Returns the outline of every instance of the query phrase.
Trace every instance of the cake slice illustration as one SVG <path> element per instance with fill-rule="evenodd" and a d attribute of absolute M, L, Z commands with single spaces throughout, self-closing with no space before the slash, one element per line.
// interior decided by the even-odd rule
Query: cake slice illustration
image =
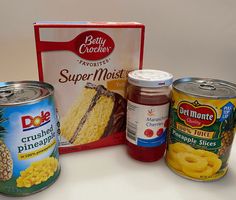
<path fill-rule="evenodd" d="M 96 85 L 91 83 L 87 83 L 84 88 L 82 93 L 74 103 L 71 108 L 65 116 L 62 121 L 61 130 L 61 134 L 69 143 L 73 144 L 80 145 L 96 141 L 102 138 L 107 136 L 112 133 L 124 131 L 125 127 L 126 119 L 125 120 L 126 100 L 122 96 L 116 93 L 112 92 L 108 90 L 102 85 Z"/>

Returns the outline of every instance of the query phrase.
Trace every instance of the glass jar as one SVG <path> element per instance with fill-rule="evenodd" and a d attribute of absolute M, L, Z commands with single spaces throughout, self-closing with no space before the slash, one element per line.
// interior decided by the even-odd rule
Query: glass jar
<path fill-rule="evenodd" d="M 146 69 L 144 70 L 137 70 L 133 71 L 128 74 L 127 103 L 127 115 L 126 138 L 127 146 L 129 155 L 135 159 L 146 162 L 150 162 L 155 161 L 163 157 L 166 147 L 166 132 L 167 134 L 170 101 L 170 97 L 171 85 L 173 80 L 173 76 L 167 72 L 156 70 L 150 70 Z"/>

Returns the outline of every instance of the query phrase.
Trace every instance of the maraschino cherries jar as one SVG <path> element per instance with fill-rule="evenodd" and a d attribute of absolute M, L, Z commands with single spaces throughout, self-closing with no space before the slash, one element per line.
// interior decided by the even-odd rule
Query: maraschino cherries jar
<path fill-rule="evenodd" d="M 168 126 L 168 122 L 170 101 L 170 97 L 171 85 L 173 81 L 173 76 L 169 73 L 163 71 L 155 70 L 144 69 L 142 70 L 137 70 L 133 71 L 128 74 L 127 103 L 127 122 L 126 135 L 128 152 L 130 156 L 137 160 L 146 162 L 150 162 L 155 161 L 163 157 L 166 147 L 166 135 Z"/>

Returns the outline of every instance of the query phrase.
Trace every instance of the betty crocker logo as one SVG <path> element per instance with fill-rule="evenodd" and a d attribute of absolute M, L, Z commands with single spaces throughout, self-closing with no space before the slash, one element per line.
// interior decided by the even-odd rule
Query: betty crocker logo
<path fill-rule="evenodd" d="M 115 44 L 112 38 L 108 35 L 100 31 L 94 30 L 90 30 L 92 31 L 86 31 L 81 33 L 76 37 L 70 41 L 62 42 L 41 41 L 40 43 L 39 50 L 43 52 L 44 51 L 60 51 L 58 50 L 67 51 L 71 51 L 73 52 L 83 59 L 92 61 L 99 60 L 103 59 L 112 53 L 115 47 Z"/>
<path fill-rule="evenodd" d="M 79 35 L 78 36 L 76 42 L 77 42 L 76 46 L 77 48 L 76 50 L 78 55 L 82 58 L 88 60 L 99 60 L 104 58 L 111 54 L 115 46 L 114 42 L 111 37 L 106 34 L 102 32 L 93 30 L 94 31 L 88 31 L 84 32 Z"/>
<path fill-rule="evenodd" d="M 179 118 L 184 121 L 185 124 L 191 127 L 196 128 L 201 128 L 205 126 L 211 126 L 216 120 L 216 112 L 211 106 L 205 105 L 200 105 L 197 101 L 193 103 L 194 104 L 187 102 L 183 101 L 181 102 L 180 102 L 177 109 L 177 113 Z"/>

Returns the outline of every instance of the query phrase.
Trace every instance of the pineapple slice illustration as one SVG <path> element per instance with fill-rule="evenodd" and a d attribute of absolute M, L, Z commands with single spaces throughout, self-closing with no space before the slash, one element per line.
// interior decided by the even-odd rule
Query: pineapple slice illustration
<path fill-rule="evenodd" d="M 9 180 L 12 176 L 13 170 L 13 162 L 11 154 L 8 148 L 4 142 L 4 135 L 6 132 L 5 128 L 2 125 L 3 122 L 7 120 L 3 118 L 3 109 L 0 109 L 0 181 L 5 181 Z"/>

